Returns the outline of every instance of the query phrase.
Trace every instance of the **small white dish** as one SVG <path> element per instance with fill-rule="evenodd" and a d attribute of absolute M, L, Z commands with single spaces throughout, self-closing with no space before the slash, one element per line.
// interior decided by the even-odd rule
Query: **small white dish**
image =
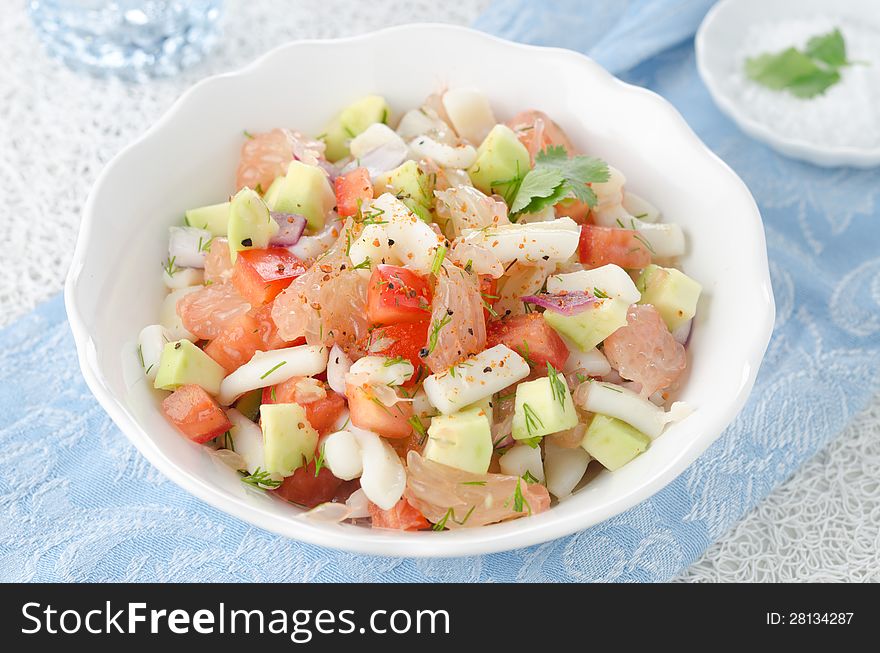
<path fill-rule="evenodd" d="M 855 21 L 868 21 L 880 30 L 880 12 L 876 0 L 780 0 L 721 0 L 707 13 L 696 34 L 695 45 L 698 72 L 720 110 L 730 117 L 745 133 L 767 144 L 781 154 L 825 167 L 850 166 L 865 168 L 880 165 L 880 147 L 828 146 L 783 135 L 756 119 L 745 109 L 732 81 L 735 67 L 741 64 L 735 56 L 740 49 L 749 30 L 753 25 L 769 21 L 781 21 L 814 16 L 828 16 Z"/>
<path fill-rule="evenodd" d="M 219 509 L 267 530 L 322 546 L 389 556 L 461 556 L 515 549 L 567 535 L 600 522 L 639 503 L 667 485 L 718 437 L 745 404 L 772 332 L 774 308 L 761 216 L 747 188 L 731 169 L 707 149 L 670 104 L 652 92 L 623 83 L 588 58 L 570 51 L 513 44 L 469 29 L 442 25 L 409 25 L 342 40 L 296 42 L 277 48 L 240 72 L 209 78 L 186 92 L 157 124 L 110 162 L 90 193 L 65 290 L 65 301 L 84 377 L 98 400 L 138 449 L 175 483 Z M 630 188 L 656 205 L 688 234 L 689 252 L 681 259 L 683 269 L 702 283 L 705 289 L 691 343 L 689 376 L 680 394 L 696 411 L 667 430 L 643 455 L 615 473 L 601 473 L 574 496 L 541 515 L 491 526 L 440 533 L 406 533 L 315 521 L 291 505 L 243 485 L 236 473 L 217 462 L 207 449 L 187 441 L 162 417 L 159 395 L 145 379 L 133 343 L 142 326 L 155 322 L 165 290 L 159 273 L 170 225 L 179 223 L 184 208 L 213 203 L 231 193 L 243 130 L 261 131 L 284 125 L 317 134 L 327 119 L 350 101 L 368 93 L 382 93 L 397 112 L 417 105 L 440 85 L 481 87 L 502 120 L 529 106 L 542 109 L 558 120 L 578 146 L 624 170 Z"/>

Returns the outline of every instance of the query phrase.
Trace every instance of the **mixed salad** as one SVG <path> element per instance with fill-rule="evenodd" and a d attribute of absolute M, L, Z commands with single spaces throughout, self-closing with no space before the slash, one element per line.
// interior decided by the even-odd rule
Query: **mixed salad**
<path fill-rule="evenodd" d="M 678 225 L 661 222 L 657 208 L 625 188 L 625 176 L 602 160 L 581 154 L 556 122 L 532 109 L 499 123 L 485 94 L 461 87 L 433 95 L 397 119 L 383 97 L 368 95 L 344 109 L 314 138 L 289 129 L 244 135 L 234 194 L 227 202 L 187 210 L 183 224 L 169 228 L 169 253 L 162 274 L 169 291 L 157 323 L 140 332 L 138 352 L 147 377 L 164 395 L 161 410 L 184 437 L 209 447 L 249 485 L 310 509 L 310 517 L 368 522 L 374 527 L 408 530 L 474 527 L 540 513 L 581 485 L 591 460 L 612 472 L 634 459 L 688 408 L 671 400 L 688 362 L 685 349 L 702 287 L 674 266 L 686 243 Z"/>

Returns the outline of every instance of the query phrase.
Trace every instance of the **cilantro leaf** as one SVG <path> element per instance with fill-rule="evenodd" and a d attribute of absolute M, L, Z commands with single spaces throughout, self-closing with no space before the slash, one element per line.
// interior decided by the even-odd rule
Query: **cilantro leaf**
<path fill-rule="evenodd" d="M 602 160 L 594 157 L 580 156 L 568 158 L 564 146 L 555 146 L 538 153 L 536 157 L 536 167 L 546 168 L 556 170 L 562 175 L 568 188 L 579 201 L 584 202 L 591 206 L 595 205 L 597 200 L 595 192 L 586 184 L 606 182 L 609 178 L 609 172 L 607 164 Z"/>
<path fill-rule="evenodd" d="M 510 213 L 518 213 L 529 207 L 534 199 L 543 199 L 554 196 L 557 190 L 564 182 L 564 178 L 558 171 L 551 169 L 541 169 L 537 167 L 526 175 L 522 181 L 510 208 Z"/>
<path fill-rule="evenodd" d="M 838 67 L 848 65 L 845 43 L 839 28 L 835 28 L 831 33 L 812 37 L 807 43 L 806 50 L 806 55 L 812 58 L 823 62 L 832 67 Z"/>
<path fill-rule="evenodd" d="M 789 85 L 788 90 L 797 97 L 802 98 L 809 98 L 822 94 L 831 86 L 840 81 L 840 73 L 835 70 L 818 70 L 811 74 L 797 79 Z"/>
<path fill-rule="evenodd" d="M 852 64 L 847 58 L 845 42 L 842 33 L 836 27 L 832 32 L 812 37 L 808 42 L 805 51 L 792 47 L 777 53 L 767 53 L 745 60 L 745 74 L 754 81 L 774 90 L 786 90 L 796 97 L 809 98 L 822 94 L 829 88 L 841 80 L 840 68 Z"/>
<path fill-rule="evenodd" d="M 587 184 L 607 181 L 609 177 L 608 166 L 602 159 L 577 155 L 569 158 L 564 146 L 550 146 L 536 155 L 535 167 L 524 176 L 510 205 L 510 214 L 535 213 L 568 197 L 573 197 L 593 207 L 597 200 L 595 193 Z"/>
<path fill-rule="evenodd" d="M 755 81 L 769 88 L 776 90 L 782 90 L 786 88 L 799 78 L 811 75 L 820 70 L 813 60 L 795 48 L 791 47 L 777 54 L 766 54 L 746 60 L 746 74 Z"/>

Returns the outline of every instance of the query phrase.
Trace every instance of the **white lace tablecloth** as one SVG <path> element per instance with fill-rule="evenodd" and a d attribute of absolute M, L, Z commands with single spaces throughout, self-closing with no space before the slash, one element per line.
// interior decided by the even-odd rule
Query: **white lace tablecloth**
<path fill-rule="evenodd" d="M 204 76 L 240 67 L 272 47 L 292 39 L 345 36 L 409 21 L 471 22 L 487 4 L 487 0 L 470 0 L 445 3 L 423 0 L 373 0 L 369 3 L 339 0 L 260 1 L 227 0 L 224 40 L 205 62 L 177 77 L 140 86 L 79 76 L 45 57 L 28 22 L 23 0 L 6 2 L 0 21 L 0 145 L 0 241 L 4 245 L 0 271 L 0 327 L 61 290 L 76 235 L 81 207 L 100 169 L 119 150 L 153 123 L 184 89 Z M 681 576 L 682 581 L 786 581 L 880 580 L 880 401 L 880 397 L 829 447 L 810 461 Z"/>

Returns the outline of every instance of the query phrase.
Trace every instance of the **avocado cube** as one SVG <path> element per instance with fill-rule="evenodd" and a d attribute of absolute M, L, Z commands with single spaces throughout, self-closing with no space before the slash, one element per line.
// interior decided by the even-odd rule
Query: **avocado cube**
<path fill-rule="evenodd" d="M 638 277 L 637 286 L 642 294 L 639 304 L 651 304 L 657 309 L 671 332 L 675 330 L 694 317 L 702 288 L 700 284 L 675 268 L 666 268 L 653 264 L 645 268 Z"/>
<path fill-rule="evenodd" d="M 322 133 L 317 138 L 325 143 L 325 157 L 330 161 L 335 163 L 349 155 L 349 144 L 353 136 L 348 133 L 342 126 L 338 118 L 336 118 L 327 125 Z"/>
<path fill-rule="evenodd" d="M 185 211 L 185 221 L 188 226 L 204 229 L 209 232 L 214 236 L 226 236 L 227 234 L 230 210 L 230 202 L 211 205 Z"/>
<path fill-rule="evenodd" d="M 568 338 L 582 351 L 589 351 L 618 329 L 627 324 L 627 313 L 629 306 L 625 301 L 609 297 L 588 307 L 578 314 L 571 316 L 567 316 L 549 309 L 542 314 L 546 322 L 561 335 Z"/>
<path fill-rule="evenodd" d="M 370 95 L 357 100 L 342 111 L 339 116 L 339 120 L 342 127 L 352 138 L 363 132 L 371 125 L 377 123 L 387 124 L 390 113 L 390 108 L 385 98 L 375 95 Z"/>
<path fill-rule="evenodd" d="M 517 440 L 529 440 L 572 428 L 578 423 L 578 417 L 571 395 L 564 378 L 560 375 L 553 378 L 545 377 L 517 385 L 512 430 L 513 438 Z"/>
<path fill-rule="evenodd" d="M 369 125 L 377 123 L 387 123 L 390 115 L 390 108 L 385 99 L 379 96 L 371 95 L 360 99 L 347 107 L 325 127 L 324 131 L 318 138 L 326 144 L 325 155 L 329 161 L 335 162 L 349 155 L 349 146 L 351 139 L 363 132 Z"/>
<path fill-rule="evenodd" d="M 475 407 L 447 415 L 440 415 L 432 418 L 424 451 L 424 457 L 435 462 L 459 469 L 480 474 L 488 472 L 493 450 L 489 415 L 483 408 Z"/>
<path fill-rule="evenodd" d="M 261 427 L 263 435 L 265 470 L 271 474 L 286 477 L 292 475 L 295 470 L 308 464 L 314 457 L 319 435 L 308 421 L 303 407 L 296 403 L 280 403 L 261 406 Z"/>
<path fill-rule="evenodd" d="M 226 374 L 226 370 L 197 346 L 188 340 L 179 340 L 172 342 L 166 343 L 160 356 L 159 367 L 154 383 L 156 389 L 168 390 L 172 391 L 184 385 L 194 384 L 201 386 L 204 390 L 213 395 L 217 395 L 220 390 L 220 385 Z"/>
<path fill-rule="evenodd" d="M 299 214 L 305 217 L 309 228 L 315 232 L 324 226 L 325 216 L 335 205 L 335 194 L 324 171 L 316 166 L 308 165 L 298 161 L 292 161 L 285 176 L 280 183 L 269 207 L 275 211 Z"/>
<path fill-rule="evenodd" d="M 254 191 L 246 187 L 238 192 L 231 200 L 228 227 L 228 244 L 231 261 L 235 262 L 238 251 L 255 248 L 262 249 L 267 247 L 271 238 L 279 229 L 278 224 L 272 219 L 268 208 L 260 196 Z"/>
<path fill-rule="evenodd" d="M 273 207 L 277 198 L 282 183 L 285 177 L 283 174 L 282 176 L 276 177 L 263 195 L 263 199 L 269 208 Z"/>
<path fill-rule="evenodd" d="M 604 415 L 595 414 L 587 429 L 581 445 L 583 449 L 610 471 L 618 469 L 646 450 L 650 443 L 650 438 L 630 425 L 618 419 Z"/>
<path fill-rule="evenodd" d="M 397 168 L 381 176 L 377 181 L 377 188 L 380 192 L 389 192 L 395 195 L 414 213 L 427 222 L 433 222 L 430 211 L 433 201 L 434 179 L 428 175 L 421 169 L 416 161 L 408 160 Z"/>
<path fill-rule="evenodd" d="M 487 195 L 495 193 L 507 198 L 515 188 L 518 180 L 530 170 L 530 157 L 528 151 L 509 127 L 499 124 L 491 130 L 477 150 L 477 159 L 467 171 L 474 186 Z"/>

